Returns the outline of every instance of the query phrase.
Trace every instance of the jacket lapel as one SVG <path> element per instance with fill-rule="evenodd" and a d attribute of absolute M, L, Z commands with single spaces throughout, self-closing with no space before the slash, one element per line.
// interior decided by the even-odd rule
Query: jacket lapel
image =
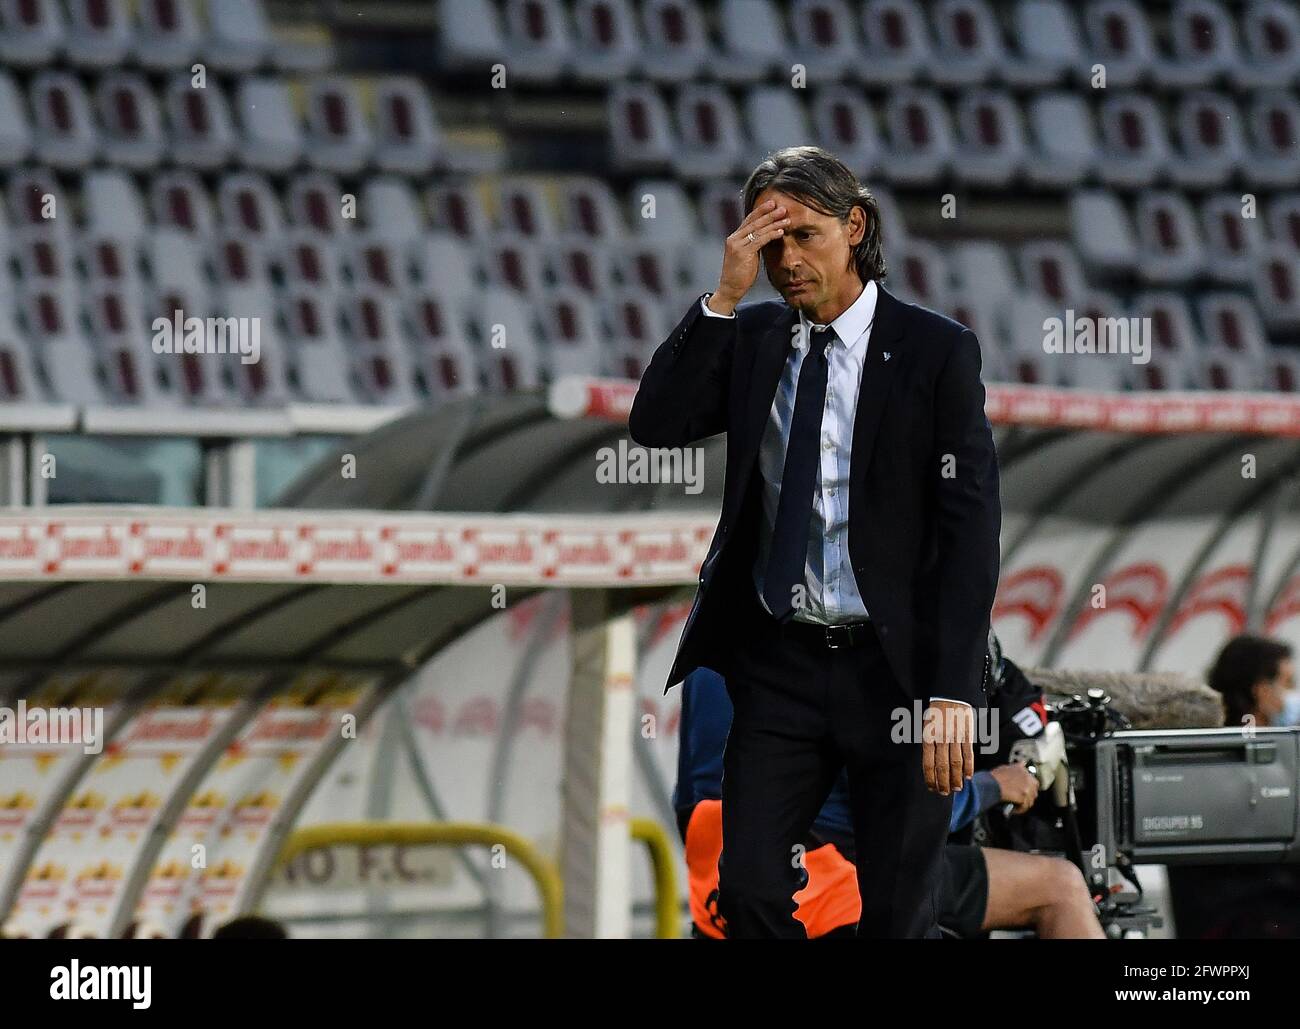
<path fill-rule="evenodd" d="M 897 347 L 904 330 L 904 305 L 879 285 L 874 320 L 868 336 L 868 350 L 863 369 L 854 423 L 849 482 L 859 481 L 869 466 L 880 422 L 890 387 L 902 356 Z"/>
<path fill-rule="evenodd" d="M 792 330 L 798 323 L 798 312 L 788 306 L 760 339 L 757 346 L 751 373 L 745 422 L 745 454 L 756 455 L 761 442 L 763 432 L 783 370 L 791 352 Z"/>

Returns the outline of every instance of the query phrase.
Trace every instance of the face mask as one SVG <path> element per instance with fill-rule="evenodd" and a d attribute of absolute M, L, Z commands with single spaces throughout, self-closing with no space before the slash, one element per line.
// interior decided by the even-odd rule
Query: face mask
<path fill-rule="evenodd" d="M 1282 711 L 1279 716 L 1279 725 L 1294 726 L 1300 725 L 1300 689 L 1291 689 L 1285 694 Z"/>

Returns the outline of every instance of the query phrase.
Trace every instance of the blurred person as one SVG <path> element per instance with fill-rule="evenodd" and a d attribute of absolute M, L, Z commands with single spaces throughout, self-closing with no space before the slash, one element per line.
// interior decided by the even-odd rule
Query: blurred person
<path fill-rule="evenodd" d="M 969 329 L 941 315 L 898 300 L 879 283 L 886 273 L 878 202 L 844 163 L 820 147 L 798 146 L 773 152 L 753 170 L 742 191 L 743 222 L 725 240 L 719 282 L 693 302 L 651 358 L 629 414 L 629 433 L 641 446 L 677 448 L 725 431 L 727 452 L 723 507 L 666 687 L 703 665 L 722 671 L 736 712 L 724 751 L 725 845 L 719 904 L 735 937 L 805 937 L 795 913 L 790 848 L 803 839 L 841 771 L 846 768 L 856 844 L 875 874 L 859 876 L 862 935 L 917 938 L 939 936 L 933 902 L 954 794 L 973 773 L 973 708 L 984 703 L 986 635 L 998 577 L 1000 508 L 996 451 L 984 404 L 979 341 Z M 901 743 L 890 739 L 889 711 L 923 701 L 926 726 Z M 762 264 L 782 299 L 741 305 Z"/>
<path fill-rule="evenodd" d="M 1169 865 L 1168 870 L 1170 897 L 1177 937 L 1197 939 L 1300 938 L 1300 870 L 1291 864 Z M 1224 697 L 1225 727 L 1266 727 L 1293 724 L 1297 718 L 1293 648 L 1278 640 L 1243 634 L 1230 639 L 1221 649 L 1207 676 L 1207 683 Z"/>
<path fill-rule="evenodd" d="M 1033 929 L 1040 938 L 1104 938 L 1093 902 L 1079 869 L 1062 858 L 951 843 L 944 848 L 937 923 L 945 932 L 970 939 L 994 929 Z M 722 754 L 731 717 L 731 705 L 721 676 L 708 668 L 698 668 L 683 683 L 677 783 L 673 800 L 686 853 L 693 937 L 723 939 L 727 925 L 718 910 L 718 866 L 722 851 Z M 803 880 L 793 899 L 809 939 L 853 936 L 860 911 L 847 777 L 842 773 L 798 849 L 790 855 Z M 955 797 L 949 827 L 954 832 L 967 826 L 978 814 L 1002 803 L 1012 803 L 1015 814 L 1025 814 L 1038 796 L 1038 782 L 1022 764 L 1014 763 L 977 771 Z"/>
<path fill-rule="evenodd" d="M 213 934 L 213 939 L 290 939 L 288 931 L 282 924 L 272 919 L 256 915 L 243 915 L 235 918 L 216 929 Z"/>

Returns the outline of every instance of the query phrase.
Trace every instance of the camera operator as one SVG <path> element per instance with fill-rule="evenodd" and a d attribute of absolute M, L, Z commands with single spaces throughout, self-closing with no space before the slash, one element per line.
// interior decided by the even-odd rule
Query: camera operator
<path fill-rule="evenodd" d="M 1247 864 L 1227 865 L 1180 865 L 1168 867 L 1169 887 L 1177 937 L 1193 939 L 1300 938 L 1300 869 L 1290 864 Z M 1225 726 L 1263 727 L 1293 724 L 1298 718 L 1292 648 L 1281 641 L 1241 634 L 1224 645 L 1208 675 L 1208 684 L 1224 696 Z"/>
<path fill-rule="evenodd" d="M 1104 938 L 1091 897 L 1077 868 L 1064 859 L 950 842 L 945 848 L 938 923 L 947 934 L 970 939 L 997 928 L 1033 928 L 1041 938 Z M 731 718 L 731 705 L 721 676 L 703 667 L 687 677 L 683 689 L 677 786 L 673 794 L 689 870 L 693 936 L 724 939 L 726 925 L 717 912 L 718 861 L 722 851 L 721 806 L 722 753 Z M 803 854 L 790 857 L 802 861 L 803 887 L 795 893 L 796 917 L 803 923 L 809 938 L 852 936 L 860 913 L 847 778 L 842 771 L 805 839 Z M 1012 804 L 1015 815 L 1027 812 L 1037 798 L 1038 780 L 1021 764 L 1009 764 L 976 771 L 954 796 L 950 831 L 965 829 L 976 816 L 998 804 Z M 993 663 L 990 705 L 999 685 L 1011 682 L 1006 698 L 1012 707 L 1001 709 L 1012 739 L 997 749 L 1004 756 L 1014 739 L 1038 734 L 1047 720 L 1041 697 L 1017 669 L 1009 676 L 991 636 Z"/>

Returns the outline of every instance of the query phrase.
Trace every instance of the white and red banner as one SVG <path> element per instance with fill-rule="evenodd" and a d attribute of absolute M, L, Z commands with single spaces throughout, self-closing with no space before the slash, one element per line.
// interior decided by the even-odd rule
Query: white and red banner
<path fill-rule="evenodd" d="M 0 514 L 0 581 L 81 580 L 136 578 L 205 582 L 210 580 L 571 586 L 659 585 L 694 582 L 716 523 L 712 517 L 628 514 L 559 516 L 400 514 L 382 512 L 228 511 L 197 509 L 68 507 Z"/>
<path fill-rule="evenodd" d="M 1026 385 L 990 384 L 986 386 L 986 412 L 992 424 L 1102 430 L 1133 433 L 1231 432 L 1286 437 L 1300 437 L 1300 397 L 1273 393 L 1249 393 L 1204 391 L 1121 393 Z M 587 417 L 626 422 L 638 384 L 631 380 L 570 377 L 556 381 L 549 394 L 549 408 L 559 418 Z"/>

